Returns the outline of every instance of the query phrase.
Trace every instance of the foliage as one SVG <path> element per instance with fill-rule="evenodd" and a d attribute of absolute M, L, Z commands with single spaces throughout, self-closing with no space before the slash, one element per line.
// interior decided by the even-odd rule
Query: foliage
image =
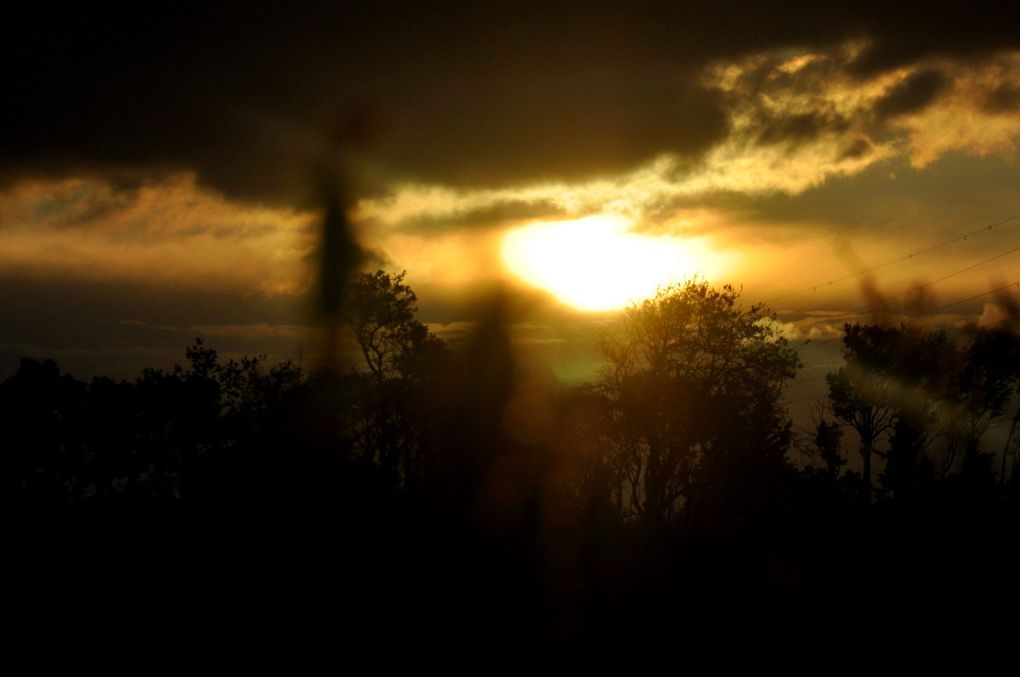
<path fill-rule="evenodd" d="M 380 270 L 372 273 L 362 273 L 354 276 L 348 286 L 348 299 L 346 305 L 346 318 L 370 373 L 379 380 L 395 377 L 413 378 L 419 374 L 426 361 L 441 349 L 441 344 L 425 325 L 415 319 L 417 298 L 412 289 L 403 282 L 405 273 L 392 275 Z"/>
<path fill-rule="evenodd" d="M 828 472 L 833 477 L 838 477 L 847 460 L 843 455 L 842 441 L 844 432 L 841 426 L 836 422 L 822 419 L 817 422 L 812 441 Z"/>
<path fill-rule="evenodd" d="M 673 520 L 684 501 L 698 508 L 745 493 L 749 478 L 762 478 L 785 464 L 785 453 L 790 440 L 790 425 L 781 401 L 784 383 L 795 376 L 800 364 L 795 351 L 781 335 L 773 318 L 760 304 L 744 310 L 733 287 L 714 289 L 704 282 L 693 281 L 660 289 L 656 296 L 628 309 L 619 322 L 604 335 L 601 344 L 608 363 L 600 386 L 612 410 L 611 455 L 621 480 L 616 489 L 631 512 L 655 523 Z"/>
<path fill-rule="evenodd" d="M 993 423 L 1002 417 L 1020 379 L 1015 363 L 1018 339 L 1013 334 L 1000 330 L 974 329 L 970 335 L 952 338 L 945 329 L 856 323 L 845 325 L 843 344 L 845 366 L 827 375 L 829 408 L 834 416 L 857 433 L 862 461 L 862 489 L 865 496 L 872 494 L 872 456 L 885 460 L 885 469 L 879 478 L 884 491 L 907 495 L 920 484 L 930 484 L 934 469 L 926 452 L 936 435 L 942 439 L 942 477 L 951 472 L 962 456 L 962 471 L 990 475 L 988 459 L 982 460 L 981 441 Z"/>
<path fill-rule="evenodd" d="M 429 424 L 423 415 L 421 404 L 427 397 L 427 390 L 435 388 L 437 379 L 447 363 L 446 345 L 416 318 L 417 298 L 413 290 L 403 282 L 405 273 L 391 274 L 379 270 L 355 275 L 349 280 L 346 307 L 346 320 L 364 359 L 368 378 L 362 378 L 363 373 L 350 374 L 346 381 L 357 413 L 350 422 L 354 454 L 377 465 L 393 483 L 404 486 L 414 485 L 421 475 L 425 431 Z"/>
<path fill-rule="evenodd" d="M 845 415 L 868 406 L 888 408 L 891 427 L 875 439 L 880 491 L 874 505 L 859 500 L 862 480 L 843 455 L 847 425 L 822 416 L 804 440 L 811 456 L 826 466 L 796 472 L 784 461 L 791 428 L 782 404 L 783 384 L 796 372 L 797 358 L 764 308 L 741 309 L 735 291 L 694 282 L 671 288 L 624 314 L 602 337 L 608 365 L 601 383 L 589 388 L 522 384 L 504 311 L 490 313 L 464 347 L 447 357 L 439 339 L 402 340 L 422 333 L 401 278 L 380 273 L 360 277 L 366 345 L 378 368 L 308 371 L 259 356 L 228 361 L 200 340 L 187 349 L 183 367 L 147 370 L 135 381 L 75 380 L 51 361 L 23 360 L 16 374 L 0 384 L 3 489 L 33 517 L 61 508 L 140 517 L 143 527 L 97 541 L 74 519 L 75 539 L 63 539 L 52 523 L 30 529 L 60 550 L 24 568 L 51 572 L 31 593 L 61 584 L 127 592 L 151 606 L 154 590 L 171 590 L 167 608 L 181 605 L 178 592 L 197 585 L 194 600 L 222 599 L 224 587 L 234 587 L 243 612 L 254 589 L 326 602 L 369 631 L 395 623 L 385 642 L 420 637 L 423 646 L 441 646 L 458 618 L 466 637 L 508 636 L 532 646 L 554 647 L 558 659 L 661 645 L 686 634 L 682 624 L 714 628 L 744 607 L 764 610 L 777 633 L 795 626 L 774 622 L 777 608 L 816 622 L 822 605 L 842 615 L 855 607 L 866 624 L 876 608 L 846 600 L 874 600 L 898 610 L 974 613 L 975 602 L 998 614 L 1017 605 L 1006 576 L 1020 561 L 1014 540 L 1020 484 L 1015 471 L 994 484 L 985 426 L 1008 421 L 1017 404 L 1017 337 L 974 329 L 952 335 L 909 328 L 860 328 L 847 331 L 845 379 L 834 378 Z M 940 477 L 929 459 L 968 429 L 975 450 Z M 140 561 L 137 542 L 149 537 L 158 545 L 157 556 Z M 182 521 L 170 534 L 158 528 L 164 517 Z M 15 564 L 37 550 L 12 547 Z"/>

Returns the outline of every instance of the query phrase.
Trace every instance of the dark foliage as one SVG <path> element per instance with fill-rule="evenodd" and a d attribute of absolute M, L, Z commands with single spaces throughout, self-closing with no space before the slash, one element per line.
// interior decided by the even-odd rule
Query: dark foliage
<path fill-rule="evenodd" d="M 694 652 L 721 627 L 822 639 L 886 610 L 917 622 L 1016 607 L 1018 496 L 1015 429 L 1020 374 L 1016 336 L 986 329 L 963 336 L 918 329 L 848 324 L 844 339 L 846 366 L 829 376 L 829 414 L 818 421 L 806 444 L 816 461 L 799 470 L 789 461 L 793 430 L 782 402 L 783 386 L 800 365 L 761 307 L 740 308 L 735 291 L 695 283 L 669 290 L 631 311 L 605 339 L 608 370 L 599 387 L 535 389 L 519 379 L 502 304 L 497 303 L 465 346 L 450 350 L 415 319 L 415 296 L 400 277 L 379 272 L 354 277 L 343 305 L 365 364 L 345 371 L 310 371 L 258 357 L 224 361 L 199 339 L 186 351 L 186 366 L 145 372 L 133 382 L 78 381 L 50 361 L 25 360 L 0 389 L 4 490 L 25 540 L 15 550 L 30 607 L 69 597 L 131 604 L 140 619 L 187 607 L 196 632 L 212 627 L 197 609 L 218 608 L 221 616 L 253 633 L 313 607 L 326 614 L 323 629 L 362 651 L 374 646 L 414 661 L 450 651 L 540 659 L 561 666 L 628 658 L 638 646 L 654 653 L 678 643 Z M 987 432 L 997 422 L 1010 429 L 1004 448 L 989 448 Z M 864 472 L 844 453 L 851 435 L 860 443 Z M 877 485 L 871 481 L 871 456 L 878 466 Z"/>

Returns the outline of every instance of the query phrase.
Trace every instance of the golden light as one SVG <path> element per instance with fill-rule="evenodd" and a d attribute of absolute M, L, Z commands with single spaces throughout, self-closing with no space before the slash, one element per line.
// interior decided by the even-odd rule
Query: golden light
<path fill-rule="evenodd" d="M 701 241 L 665 236 L 652 236 L 631 232 L 632 221 L 618 216 L 598 215 L 569 221 L 535 223 L 512 230 L 502 240 L 502 258 L 508 269 L 529 284 L 548 290 L 565 303 L 585 311 L 606 311 L 620 308 L 653 295 L 659 286 L 709 272 L 704 268 L 712 254 Z"/>

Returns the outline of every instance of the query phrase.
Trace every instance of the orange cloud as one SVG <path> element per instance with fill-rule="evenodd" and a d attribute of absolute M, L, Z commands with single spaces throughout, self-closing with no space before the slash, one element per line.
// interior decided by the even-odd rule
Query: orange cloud
<path fill-rule="evenodd" d="M 67 276 L 91 279 L 119 279 L 189 286 L 212 284 L 241 287 L 266 295 L 297 294 L 306 284 L 305 259 L 314 245 L 314 219 L 311 213 L 232 202 L 198 185 L 192 173 L 170 175 L 129 188 L 100 177 L 70 178 L 58 180 L 27 180 L 11 185 L 0 194 L 0 269 L 47 276 Z"/>

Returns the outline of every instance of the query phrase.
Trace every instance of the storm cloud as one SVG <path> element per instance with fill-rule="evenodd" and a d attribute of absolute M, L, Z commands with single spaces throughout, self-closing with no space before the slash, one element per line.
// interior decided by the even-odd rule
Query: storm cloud
<path fill-rule="evenodd" d="M 272 9 L 169 6 L 155 19 L 126 6 L 67 8 L 34 3 L 9 15 L 1 53 L 8 67 L 0 149 L 7 178 L 27 172 L 74 173 L 86 168 L 137 167 L 195 171 L 202 182 L 233 195 L 264 200 L 301 200 L 313 154 L 335 142 L 342 119 L 354 108 L 367 112 L 375 132 L 371 153 L 382 183 L 398 178 L 467 186 L 493 186 L 508 182 L 589 178 L 631 169 L 663 153 L 698 158 L 726 137 L 728 120 L 718 93 L 698 82 L 697 75 L 708 63 L 780 47 L 819 48 L 865 37 L 868 45 L 854 60 L 855 71 L 869 76 L 940 54 L 970 59 L 1019 44 L 1016 7 L 950 3 L 805 7 L 798 3 L 693 3 L 619 3 L 572 9 L 546 3 L 401 6 L 394 3 L 284 4 Z M 803 117 L 788 119 L 785 133 L 809 133 L 818 121 Z"/>

